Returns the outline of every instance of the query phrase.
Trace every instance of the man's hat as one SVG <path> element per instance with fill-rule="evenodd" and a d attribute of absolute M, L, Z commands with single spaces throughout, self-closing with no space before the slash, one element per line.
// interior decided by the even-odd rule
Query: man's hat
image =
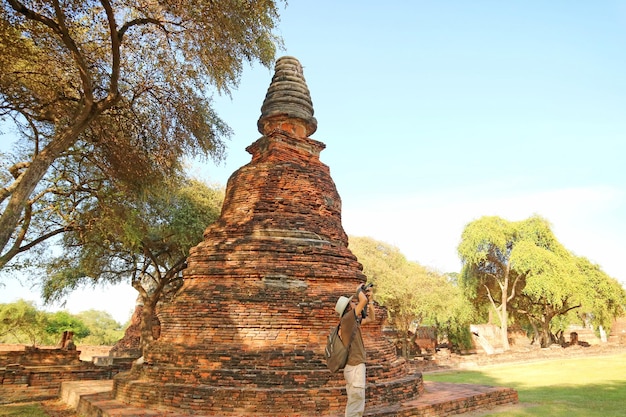
<path fill-rule="evenodd" d="M 349 297 L 341 296 L 338 300 L 335 307 L 335 310 L 339 315 L 341 317 L 352 298 L 353 297 Z"/>

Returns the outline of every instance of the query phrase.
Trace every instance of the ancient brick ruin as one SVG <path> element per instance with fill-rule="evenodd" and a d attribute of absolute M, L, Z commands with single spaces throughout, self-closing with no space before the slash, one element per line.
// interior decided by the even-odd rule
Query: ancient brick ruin
<path fill-rule="evenodd" d="M 288 415 L 315 416 L 341 413 L 345 403 L 343 375 L 329 372 L 324 361 L 323 352 L 328 331 L 339 320 L 333 308 L 337 297 L 343 294 L 353 294 L 358 284 L 366 280 L 360 264 L 348 248 L 348 238 L 341 225 L 341 201 L 328 167 L 318 157 L 326 145 L 309 137 L 318 127 L 300 63 L 295 58 L 284 57 L 277 61 L 274 75 L 262 107 L 258 127 L 263 136 L 246 149 L 252 156 L 251 162 L 237 170 L 228 181 L 221 217 L 205 231 L 204 241 L 192 249 L 184 275 L 185 282 L 172 302 L 160 307 L 161 336 L 144 351 L 144 363 L 116 376 L 113 391 L 116 400 L 133 406 L 206 415 Z M 421 373 L 409 371 L 404 359 L 397 357 L 394 346 L 382 336 L 382 322 L 377 322 L 364 331 L 368 357 L 367 409 L 397 404 L 418 397 L 423 390 Z"/>
<path fill-rule="evenodd" d="M 94 363 L 80 360 L 80 351 L 75 349 L 59 348 L 42 348 L 19 345 L 15 350 L 0 351 L 0 405 L 17 401 L 34 400 L 55 398 L 58 394 L 61 384 L 65 381 L 96 380 L 111 379 L 116 373 L 130 369 L 130 363 L 118 362 L 109 366 L 96 366 Z"/>

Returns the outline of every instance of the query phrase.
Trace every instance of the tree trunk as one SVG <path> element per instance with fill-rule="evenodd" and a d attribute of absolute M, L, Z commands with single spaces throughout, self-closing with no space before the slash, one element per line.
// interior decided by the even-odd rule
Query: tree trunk
<path fill-rule="evenodd" d="M 143 356 L 144 350 L 146 346 L 154 340 L 153 333 L 153 318 L 155 313 L 155 309 L 157 297 L 152 296 L 144 300 L 144 305 L 142 311 L 141 317 L 140 332 L 140 348 Z"/>
<path fill-rule="evenodd" d="M 403 331 L 402 348 L 402 355 L 403 357 L 408 359 L 408 348 L 409 338 L 408 329 L 404 329 Z"/>
<path fill-rule="evenodd" d="M 535 321 L 530 315 L 527 315 L 529 322 L 533 330 L 532 337 L 533 339 L 532 343 L 535 343 L 539 341 L 539 335 L 540 333 Z"/>
<path fill-rule="evenodd" d="M 540 347 L 545 348 L 549 347 L 552 343 L 552 341 L 550 333 L 542 326 L 542 328 L 540 334 Z"/>
<path fill-rule="evenodd" d="M 510 350 L 508 339 L 508 322 L 507 299 L 507 293 L 503 292 L 500 309 L 502 310 L 499 312 L 501 335 L 501 341 L 503 350 L 506 351 Z"/>
<path fill-rule="evenodd" d="M 546 315 L 543 320 L 541 324 L 540 342 L 541 348 L 546 348 L 550 346 L 553 342 L 552 334 L 550 328 L 550 323 L 553 316 L 548 316 Z"/>

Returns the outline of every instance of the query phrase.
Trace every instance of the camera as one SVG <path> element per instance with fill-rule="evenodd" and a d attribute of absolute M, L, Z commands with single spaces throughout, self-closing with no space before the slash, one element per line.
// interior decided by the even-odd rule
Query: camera
<path fill-rule="evenodd" d="M 371 282 L 361 286 L 358 290 L 356 295 L 357 301 L 358 299 L 359 294 L 361 291 L 365 292 L 367 291 L 375 285 Z M 367 316 L 367 310 L 368 306 L 366 305 L 363 309 L 361 313 L 362 319 L 365 319 Z"/>
<path fill-rule="evenodd" d="M 367 292 L 368 290 L 374 286 L 374 283 L 370 283 L 372 282 L 365 284 L 358 288 L 356 295 L 357 300 L 358 299 L 359 293 L 363 291 L 363 292 Z"/>

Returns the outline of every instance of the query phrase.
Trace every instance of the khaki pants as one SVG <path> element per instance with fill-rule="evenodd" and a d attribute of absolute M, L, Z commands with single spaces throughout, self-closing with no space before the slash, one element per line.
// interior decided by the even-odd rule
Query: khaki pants
<path fill-rule="evenodd" d="M 344 377 L 346 382 L 347 402 L 345 412 L 345 417 L 361 417 L 363 414 L 365 406 L 366 369 L 365 364 L 363 363 L 355 366 L 346 365 L 344 369 Z"/>

